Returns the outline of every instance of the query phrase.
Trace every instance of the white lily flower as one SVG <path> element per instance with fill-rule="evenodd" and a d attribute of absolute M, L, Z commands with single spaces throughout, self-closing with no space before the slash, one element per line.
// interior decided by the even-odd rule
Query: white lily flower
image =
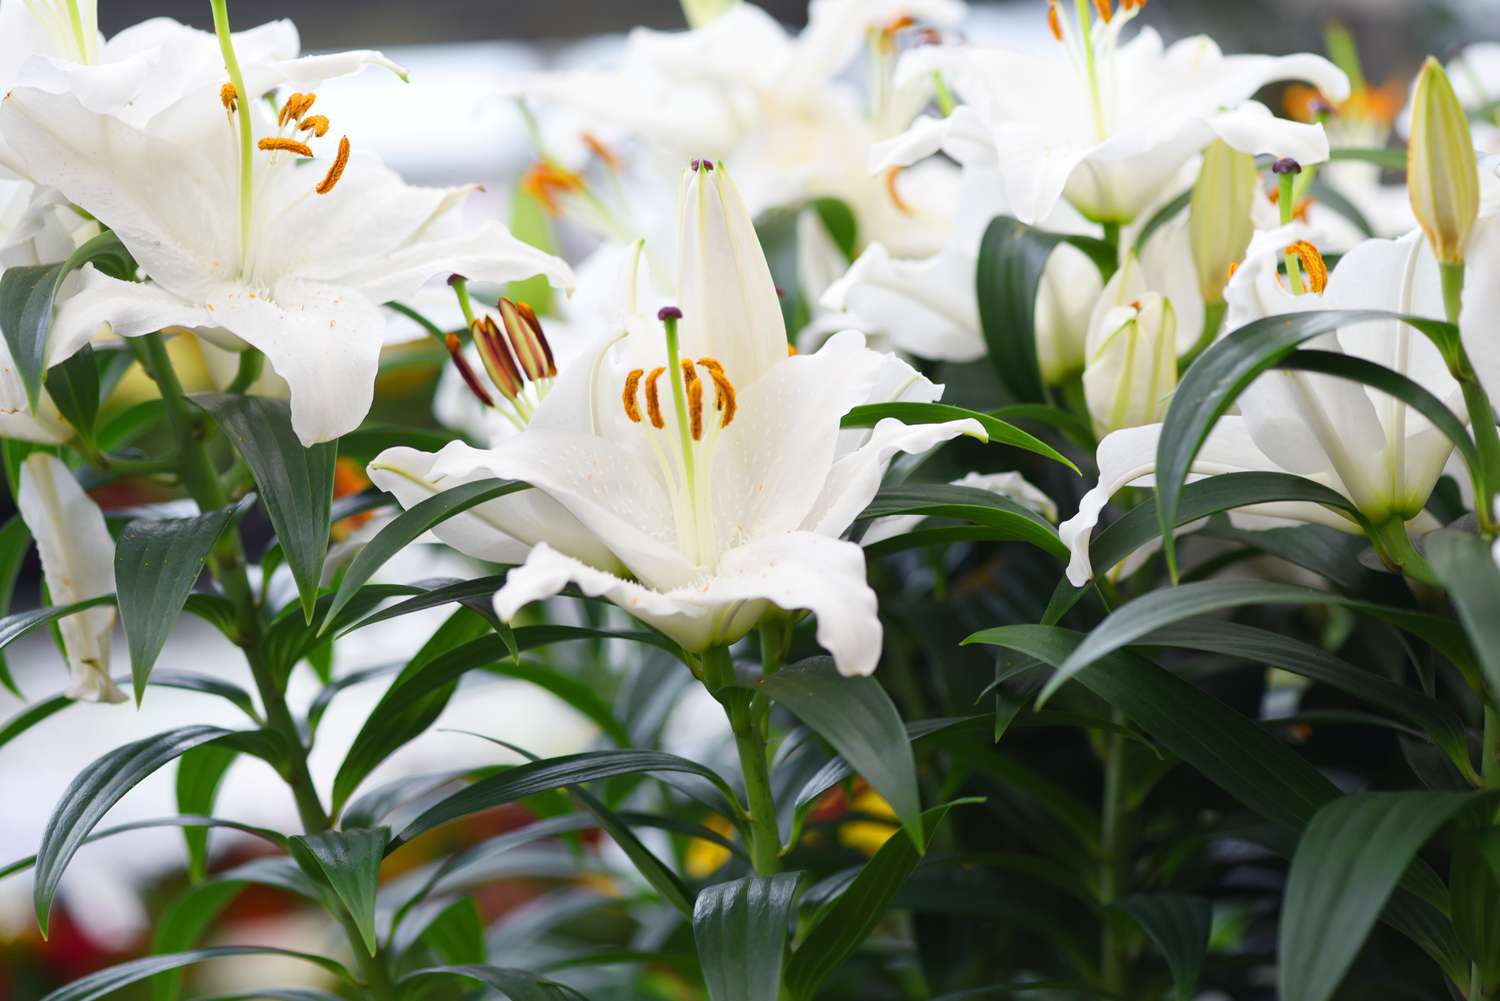
<path fill-rule="evenodd" d="M 1500 395 L 1500 339 L 1495 338 L 1495 317 L 1500 314 L 1500 156 L 1488 158 L 1480 163 L 1480 215 L 1471 234 L 1465 255 L 1465 280 L 1459 325 L 1465 350 L 1482 384 L 1493 399 Z"/>
<path fill-rule="evenodd" d="M 850 325 L 869 334 L 883 336 L 898 349 L 922 358 L 963 362 L 979 359 L 986 353 L 977 300 L 976 270 L 983 233 L 992 219 L 1009 211 L 1002 182 L 996 170 L 969 168 L 966 172 L 949 242 L 936 257 L 912 260 L 897 259 L 882 243 L 868 246 L 844 277 L 829 287 L 822 300 L 823 307 L 847 313 Z M 1045 381 L 1055 384 L 1083 367 L 1085 337 L 1091 310 L 1103 287 L 1098 270 L 1083 251 L 1066 243 L 1056 247 L 1044 270 L 1035 306 L 1034 321 L 1039 363 Z M 1041 228 L 1056 232 L 1092 235 L 1094 229 L 1066 205 L 1059 205 Z"/>
<path fill-rule="evenodd" d="M 101 509 L 83 491 L 66 466 L 54 456 L 37 451 L 23 460 L 16 504 L 36 543 L 52 605 L 64 606 L 115 592 L 114 542 L 108 532 Z M 110 605 L 101 605 L 62 618 L 58 623 L 71 672 L 72 684 L 65 694 L 74 699 L 97 702 L 125 702 L 126 696 L 112 682 L 109 672 L 109 646 L 117 611 Z"/>
<path fill-rule="evenodd" d="M 857 404 L 889 400 L 934 401 L 941 391 L 895 357 L 870 351 L 856 332 L 836 334 L 816 354 L 790 356 L 774 285 L 745 206 L 723 168 L 700 163 L 684 178 L 677 286 L 684 308 L 662 310 L 662 325 L 634 322 L 628 335 L 610 332 L 559 378 L 524 430 L 482 451 L 457 442 L 432 457 L 389 451 L 372 463 L 372 475 L 402 475 L 441 487 L 482 475 L 522 479 L 541 497 L 557 504 L 610 551 L 608 560 L 581 554 L 571 526 L 540 525 L 541 538 L 528 538 L 494 510 L 505 536 L 533 544 L 523 566 L 513 570 L 495 599 L 497 612 L 508 620 L 528 603 L 555 595 L 571 584 L 614 602 L 695 652 L 733 642 L 756 625 L 770 606 L 816 613 L 818 638 L 845 674 L 869 674 L 879 658 L 881 630 L 860 547 L 840 537 L 878 489 L 885 467 L 897 453 L 922 451 L 959 434 L 983 434 L 972 421 L 911 427 L 887 419 L 870 431 L 840 429 L 840 418 Z"/>
<path fill-rule="evenodd" d="M 1239 414 L 1220 418 L 1191 468 L 1191 479 L 1237 471 L 1278 471 L 1300 475 L 1342 493 L 1370 520 L 1378 522 L 1394 517 L 1416 523 L 1453 447 L 1424 417 L 1394 398 L 1354 382 L 1302 372 L 1274 371 L 1262 374 L 1238 400 Z M 1309 273 L 1310 292 L 1292 295 L 1278 269 L 1278 253 L 1293 244 L 1295 229 L 1259 233 L 1227 290 L 1230 330 L 1262 317 L 1317 309 L 1375 309 L 1431 317 L 1443 315 L 1438 265 L 1419 230 L 1397 240 L 1367 240 L 1341 260 L 1320 295 L 1321 280 Z M 1072 552 L 1068 579 L 1079 586 L 1095 574 L 1087 555 L 1092 532 L 1108 499 L 1125 486 L 1152 486 L 1161 425 L 1155 424 L 1112 433 L 1098 446 L 1099 482 L 1081 501 L 1078 514 L 1058 529 Z M 1377 362 L 1418 382 L 1459 413 L 1461 394 L 1435 347 L 1424 336 L 1396 320 L 1356 324 L 1308 343 L 1308 347 L 1345 353 Z M 1314 504 L 1277 504 L 1248 510 L 1286 521 L 1330 525 L 1352 533 L 1360 530 L 1354 522 Z"/>
<path fill-rule="evenodd" d="M 956 191 L 957 173 L 949 165 L 931 164 L 912 172 L 871 178 L 865 164 L 869 145 L 906 125 L 931 95 L 930 80 L 906 88 L 874 117 L 865 112 L 859 94 L 838 79 L 870 38 L 883 45 L 913 19 L 942 26 L 956 25 L 966 8 L 956 0 L 814 0 L 809 9 L 809 26 L 793 37 L 766 12 L 752 3 L 739 3 L 694 30 L 684 32 L 632 31 L 618 65 L 545 74 L 516 82 L 513 92 L 572 111 L 584 129 L 635 140 L 657 158 L 657 178 L 695 155 L 731 161 L 753 215 L 827 196 L 846 200 L 858 218 L 861 238 L 883 242 L 899 254 L 931 254 L 941 247 Z"/>
<path fill-rule="evenodd" d="M 435 276 L 459 272 L 479 281 L 503 282 L 542 273 L 559 286 L 572 284 L 566 264 L 521 242 L 497 222 L 465 227 L 454 210 L 472 188 L 430 189 L 409 187 L 371 155 L 351 153 L 346 137 L 336 157 L 302 170 L 309 147 L 294 135 L 327 130 L 326 118 L 306 114 L 310 94 L 284 106 L 281 123 L 261 123 L 249 212 L 243 213 L 238 189 L 241 160 L 235 124 L 224 112 L 218 92 L 191 95 L 140 130 L 116 118 L 91 112 L 72 97 L 19 87 L 0 105 L 0 128 L 38 181 L 50 185 L 111 228 L 133 254 L 150 281 L 124 283 L 85 268 L 83 286 L 59 308 L 48 345 L 49 365 L 70 355 L 107 323 L 118 335 L 133 336 L 177 325 L 261 350 L 291 389 L 293 425 L 305 445 L 332 439 L 355 428 L 368 410 L 386 321 L 379 304 L 410 295 Z"/>
<path fill-rule="evenodd" d="M 1083 380 L 1088 409 L 1096 432 L 1102 436 L 1110 431 L 1159 421 L 1165 413 L 1177 380 L 1177 319 L 1171 302 L 1156 292 L 1146 292 L 1130 303 L 1114 305 L 1097 313 L 1097 321 L 1090 329 Z"/>
<path fill-rule="evenodd" d="M 942 149 L 965 166 L 998 167 L 1017 217 L 1031 225 L 1045 217 L 1063 196 L 1091 220 L 1128 223 L 1160 195 L 1190 159 L 1216 137 L 1242 152 L 1291 156 L 1307 165 L 1328 159 L 1328 143 L 1321 127 L 1278 119 L 1250 97 L 1264 85 L 1279 80 L 1309 80 L 1337 100 L 1349 92 L 1347 77 L 1327 60 L 1308 54 L 1274 57 L 1255 55 L 1224 56 L 1212 40 L 1199 35 L 1165 47 L 1157 33 L 1147 27 L 1123 44 L 1120 32 L 1145 6 L 1134 0 L 1122 4 L 1107 23 L 1090 18 L 1082 3 L 1083 25 L 1052 4 L 1048 13 L 1061 51 L 1045 55 L 961 46 L 921 48 L 905 56 L 897 80 L 917 80 L 939 71 L 964 103 L 946 118 L 922 118 L 905 134 L 878 145 L 872 152 L 872 170 L 913 163 Z"/>

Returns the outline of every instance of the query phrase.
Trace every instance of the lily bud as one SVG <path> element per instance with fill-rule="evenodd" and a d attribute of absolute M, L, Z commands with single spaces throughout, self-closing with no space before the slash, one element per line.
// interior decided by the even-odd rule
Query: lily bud
<path fill-rule="evenodd" d="M 1479 209 L 1479 186 L 1477 162 L 1469 125 L 1464 111 L 1443 68 L 1436 59 L 1429 57 L 1418 78 L 1412 102 L 1411 129 L 1408 157 L 1408 185 L 1413 211 L 1439 262 L 1446 265 L 1461 264 Z"/>
<path fill-rule="evenodd" d="M 1177 322 L 1171 302 L 1158 293 L 1148 292 L 1132 304 L 1108 309 L 1090 330 L 1083 381 L 1088 409 L 1096 429 L 1101 436 L 1115 430 L 1155 423 L 1163 418 L 1177 380 L 1176 354 Z"/>
<path fill-rule="evenodd" d="M 681 5 L 685 16 L 691 28 L 697 29 L 703 27 L 734 6 L 739 0 L 681 0 Z"/>
<path fill-rule="evenodd" d="M 1189 232 L 1193 260 L 1205 304 L 1214 305 L 1224 302 L 1223 292 L 1232 266 L 1243 259 L 1254 232 L 1251 211 L 1258 180 L 1253 156 L 1235 150 L 1219 139 L 1205 149 L 1202 165 L 1191 194 Z"/>
<path fill-rule="evenodd" d="M 677 293 L 683 317 L 680 330 L 682 357 L 716 357 L 737 382 L 746 385 L 787 357 L 787 334 L 777 290 L 750 215 L 723 162 L 694 159 L 685 173 L 679 195 Z"/>

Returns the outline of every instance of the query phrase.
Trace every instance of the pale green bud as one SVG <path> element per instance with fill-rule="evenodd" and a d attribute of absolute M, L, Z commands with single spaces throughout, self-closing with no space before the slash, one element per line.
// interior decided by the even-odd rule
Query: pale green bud
<path fill-rule="evenodd" d="M 695 29 L 703 27 L 736 4 L 739 0 L 680 0 L 686 18 L 690 27 Z"/>
<path fill-rule="evenodd" d="M 1254 231 L 1251 213 L 1254 195 L 1258 184 L 1258 173 L 1252 156 L 1233 149 L 1221 140 L 1216 140 L 1204 151 L 1202 165 L 1191 193 L 1189 233 L 1193 260 L 1205 305 L 1222 304 L 1231 268 L 1243 259 Z"/>
<path fill-rule="evenodd" d="M 1129 305 L 1114 307 L 1100 315 L 1090 334 L 1083 380 L 1087 405 L 1096 430 L 1101 436 L 1119 429 L 1155 423 L 1164 417 L 1177 377 L 1176 355 L 1177 323 L 1171 301 L 1152 291 Z"/>
<path fill-rule="evenodd" d="M 1413 97 L 1408 162 L 1408 185 L 1413 211 L 1440 264 L 1462 264 L 1466 246 L 1479 211 L 1479 177 L 1475 152 L 1467 117 L 1440 62 L 1430 56 L 1420 73 Z"/>

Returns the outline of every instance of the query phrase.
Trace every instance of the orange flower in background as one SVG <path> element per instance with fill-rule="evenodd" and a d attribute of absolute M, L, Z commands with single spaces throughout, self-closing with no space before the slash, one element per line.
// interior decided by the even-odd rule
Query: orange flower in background
<path fill-rule="evenodd" d="M 1282 100 L 1283 109 L 1287 116 L 1305 122 L 1316 122 L 1323 108 L 1330 108 L 1341 118 L 1374 124 L 1387 128 L 1393 126 L 1406 102 L 1407 95 L 1406 86 L 1400 78 L 1393 76 L 1378 87 L 1362 84 L 1353 88 L 1348 99 L 1342 102 L 1331 102 L 1318 88 L 1304 84 L 1291 84 L 1285 90 Z"/>
<path fill-rule="evenodd" d="M 351 496 L 362 492 L 370 486 L 370 481 L 365 474 L 361 463 L 346 457 L 339 457 L 336 462 L 334 476 L 334 495 L 335 499 Z M 366 511 L 344 518 L 332 526 L 331 534 L 335 540 L 342 541 L 373 517 L 373 512 Z"/>

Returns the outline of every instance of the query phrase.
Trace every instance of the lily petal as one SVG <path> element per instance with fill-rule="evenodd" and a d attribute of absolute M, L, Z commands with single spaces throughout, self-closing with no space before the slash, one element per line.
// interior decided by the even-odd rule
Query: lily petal
<path fill-rule="evenodd" d="M 23 461 L 17 499 L 19 511 L 35 539 L 50 597 L 55 606 L 63 606 L 115 592 L 114 545 L 99 507 L 85 494 L 66 466 L 53 455 L 37 452 Z M 65 617 L 58 621 L 72 676 L 72 685 L 65 694 L 76 700 L 121 703 L 127 698 L 112 682 L 109 672 L 109 645 L 117 610 L 111 606 L 98 606 Z"/>
<path fill-rule="evenodd" d="M 852 676 L 873 673 L 883 644 L 876 597 L 866 581 L 863 552 L 856 544 L 807 533 L 793 533 L 756 540 L 722 554 L 718 575 L 663 593 L 609 574 L 541 545 L 535 548 L 525 564 L 512 572 L 494 600 L 497 613 L 508 621 L 529 603 L 556 595 L 573 583 L 589 596 L 606 598 L 694 652 L 735 641 L 756 625 L 770 605 L 790 611 L 809 610 L 817 616 L 817 641 L 832 654 L 841 673 Z"/>

